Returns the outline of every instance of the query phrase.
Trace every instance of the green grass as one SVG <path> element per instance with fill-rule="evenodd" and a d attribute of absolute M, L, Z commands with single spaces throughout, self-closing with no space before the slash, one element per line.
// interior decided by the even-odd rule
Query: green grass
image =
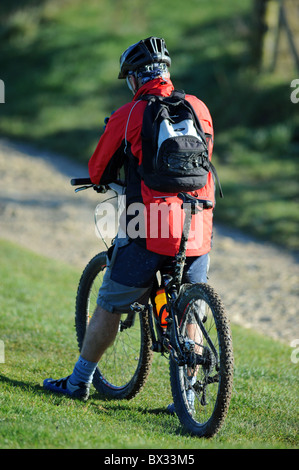
<path fill-rule="evenodd" d="M 299 172 L 298 165 L 299 131 L 298 104 L 292 104 L 290 83 L 299 74 L 291 65 L 275 73 L 259 73 L 252 60 L 253 2 L 229 0 L 223 2 L 190 0 L 182 10 L 179 0 L 152 1 L 145 4 L 140 0 L 78 0 L 70 1 L 2 0 L 0 7 L 0 77 L 5 83 L 6 104 L 1 106 L 0 135 L 16 139 L 29 141 L 42 148 L 48 148 L 87 163 L 101 135 L 104 117 L 130 99 L 131 95 L 123 81 L 117 80 L 119 56 L 127 46 L 149 35 L 165 36 L 173 61 L 171 71 L 175 86 L 197 95 L 206 102 L 212 113 L 215 129 L 215 158 L 226 198 L 218 203 L 216 219 L 291 249 L 299 249 L 299 213 L 297 209 L 299 194 Z"/>
<path fill-rule="evenodd" d="M 1 329 L 0 338 L 5 344 L 5 363 L 0 363 L 0 449 L 94 448 L 109 449 L 200 449 L 229 448 L 298 448 L 298 365 L 291 362 L 291 348 L 242 328 L 233 326 L 235 361 L 234 391 L 228 417 L 222 430 L 215 438 L 208 440 L 200 439 L 183 434 L 177 418 L 165 414 L 165 407 L 171 400 L 167 362 L 165 358 L 156 355 L 149 379 L 143 391 L 132 401 L 103 401 L 94 389 L 88 402 L 84 403 L 53 395 L 42 388 L 43 379 L 50 376 L 61 377 L 70 373 L 78 355 L 74 327 L 74 303 L 79 273 L 71 267 L 36 255 L 10 243 L 1 241 L 0 290 Z"/>

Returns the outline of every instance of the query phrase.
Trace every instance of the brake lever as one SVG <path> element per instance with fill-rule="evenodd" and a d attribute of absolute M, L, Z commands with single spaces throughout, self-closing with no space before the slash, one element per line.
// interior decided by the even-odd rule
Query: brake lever
<path fill-rule="evenodd" d="M 75 189 L 75 193 L 77 193 L 77 192 L 85 190 L 90 188 L 94 186 L 93 184 L 91 185 L 86 186 L 82 186 L 80 187 Z"/>

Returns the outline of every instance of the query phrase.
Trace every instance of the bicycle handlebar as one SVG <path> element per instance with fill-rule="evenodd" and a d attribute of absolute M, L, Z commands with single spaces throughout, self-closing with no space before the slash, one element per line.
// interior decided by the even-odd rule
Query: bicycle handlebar
<path fill-rule="evenodd" d="M 82 186 L 74 191 L 76 192 L 93 187 L 95 188 L 99 188 L 99 192 L 105 192 L 110 186 L 113 190 L 115 186 L 119 186 L 123 188 L 125 187 L 125 183 L 119 179 L 115 181 L 110 184 L 104 185 L 97 185 L 93 183 L 89 177 L 82 178 L 72 178 L 70 182 L 72 186 Z M 203 209 L 209 209 L 213 208 L 213 202 L 209 200 L 201 199 L 195 197 L 188 194 L 189 193 L 181 192 L 176 196 L 185 203 L 190 203 L 193 210 L 201 203 Z"/>
<path fill-rule="evenodd" d="M 74 186 L 90 184 L 92 185 L 91 179 L 88 177 L 84 177 L 86 178 L 72 178 L 70 182 L 72 186 Z"/>
<path fill-rule="evenodd" d="M 70 180 L 70 184 L 73 186 L 88 185 L 96 187 L 104 187 L 108 186 L 108 187 L 113 184 L 124 187 L 126 186 L 125 182 L 122 180 L 118 180 L 118 179 L 110 183 L 106 184 L 99 184 L 99 185 L 92 183 L 91 179 L 89 177 L 86 177 L 82 178 L 73 178 Z"/>
<path fill-rule="evenodd" d="M 123 194 L 124 189 L 126 186 L 123 180 L 116 180 L 110 183 L 105 185 L 101 184 L 98 185 L 93 183 L 89 177 L 85 177 L 83 178 L 72 178 L 69 183 L 73 186 L 81 186 L 77 188 L 76 187 L 75 192 L 77 192 L 91 188 L 93 188 L 99 193 L 104 193 L 109 189 L 111 189 L 115 191 L 119 194 Z"/>

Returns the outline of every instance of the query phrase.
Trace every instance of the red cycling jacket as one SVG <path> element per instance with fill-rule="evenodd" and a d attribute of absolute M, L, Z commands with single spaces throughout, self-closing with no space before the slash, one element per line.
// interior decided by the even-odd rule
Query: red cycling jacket
<path fill-rule="evenodd" d="M 176 193 L 162 193 L 151 189 L 145 185 L 138 173 L 138 167 L 142 161 L 142 143 L 141 134 L 143 115 L 147 102 L 139 98 L 143 94 L 150 94 L 162 96 L 170 96 L 174 88 L 171 80 L 163 80 L 158 78 L 146 83 L 140 88 L 131 102 L 127 103 L 112 114 L 88 165 L 91 181 L 95 184 L 107 184 L 116 179 L 119 168 L 124 164 L 127 168 L 127 187 L 126 191 L 127 223 L 127 233 L 131 238 L 135 238 L 132 233 L 137 237 L 135 241 L 144 245 L 148 250 L 168 256 L 173 256 L 178 252 L 180 241 L 184 216 L 181 207 L 181 200 L 177 198 Z M 205 210 L 193 216 L 191 229 L 186 252 L 187 256 L 200 256 L 210 251 L 211 247 L 213 214 L 211 210 Z M 211 115 L 205 104 L 193 95 L 186 94 L 185 99 L 188 100 L 197 114 L 205 133 L 213 136 L 208 142 L 210 160 L 212 155 L 214 135 Z M 208 175 L 207 184 L 201 189 L 189 193 L 189 194 L 215 202 L 214 180 L 211 171 Z M 127 165 L 129 159 L 131 163 Z"/>

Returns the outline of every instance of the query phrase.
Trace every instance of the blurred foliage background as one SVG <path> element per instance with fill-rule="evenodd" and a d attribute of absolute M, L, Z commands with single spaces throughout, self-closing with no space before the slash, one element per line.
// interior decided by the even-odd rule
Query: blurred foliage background
<path fill-rule="evenodd" d="M 207 104 L 214 120 L 215 134 L 214 156 L 226 198 L 218 201 L 215 219 L 291 249 L 299 249 L 298 235 L 299 217 L 298 204 L 299 102 L 299 5 L 297 0 L 225 0 L 188 0 L 184 5 L 178 0 L 153 0 L 146 2 L 139 0 L 0 0 L 0 78 L 5 82 L 5 104 L 0 105 L 0 135 L 14 140 L 31 142 L 36 146 L 55 151 L 87 164 L 102 132 L 104 117 L 132 98 L 124 82 L 117 79 L 120 55 L 129 45 L 151 35 L 164 37 L 172 58 L 171 75 L 175 86 L 197 96 Z"/>

